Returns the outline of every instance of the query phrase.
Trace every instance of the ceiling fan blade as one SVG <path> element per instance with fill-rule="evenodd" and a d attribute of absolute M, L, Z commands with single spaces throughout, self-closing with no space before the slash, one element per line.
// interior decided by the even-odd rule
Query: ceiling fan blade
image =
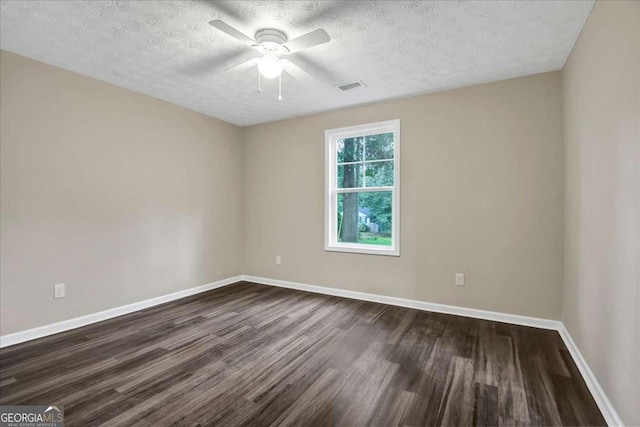
<path fill-rule="evenodd" d="M 330 41 L 330 38 L 324 29 L 319 29 L 296 38 L 288 41 L 283 45 L 290 51 L 288 52 L 293 53 L 303 49 L 305 49 L 319 45 Z"/>
<path fill-rule="evenodd" d="M 257 42 L 234 28 L 224 22 L 220 20 L 213 20 L 208 23 L 217 29 L 225 33 L 247 45 L 251 47 L 257 45 Z"/>
<path fill-rule="evenodd" d="M 224 16 L 232 19 L 238 22 L 243 22 L 246 17 L 245 15 L 241 13 L 241 7 L 243 6 L 236 1 L 206 0 L 198 0 L 198 3 L 203 5 L 211 10 L 211 16 Z"/>
<path fill-rule="evenodd" d="M 283 67 L 284 71 L 291 75 L 295 78 L 299 80 L 306 81 L 312 81 L 315 79 L 311 75 L 298 66 L 294 63 L 289 60 L 283 60 Z"/>
<path fill-rule="evenodd" d="M 190 62 L 181 67 L 180 72 L 195 75 L 209 74 L 223 71 L 230 66 L 239 62 L 244 61 L 249 57 L 253 57 L 255 55 L 249 55 L 252 51 L 241 49 L 234 49 L 233 51 L 227 52 L 221 55 L 204 57 L 192 62 Z"/>
<path fill-rule="evenodd" d="M 241 72 L 258 65 L 259 59 L 261 59 L 257 57 L 247 61 L 243 62 L 228 69 L 224 71 L 226 72 Z"/>
<path fill-rule="evenodd" d="M 335 73 L 330 67 L 328 67 L 320 61 L 316 59 L 318 55 L 313 55 L 313 52 L 309 52 L 301 51 L 303 52 L 298 52 L 293 55 L 287 57 L 288 60 L 292 61 L 301 68 L 305 70 L 314 77 L 315 81 L 320 81 L 331 84 L 331 82 L 340 80 L 340 76 Z"/>
<path fill-rule="evenodd" d="M 342 0 L 343 1 L 328 2 L 326 1 L 311 3 L 311 6 L 316 5 L 316 7 L 306 13 L 306 16 L 296 21 L 296 24 L 304 26 L 307 25 L 313 25 L 319 20 L 326 19 L 330 19 L 337 16 L 345 15 L 353 9 L 357 10 L 362 8 L 362 3 L 364 3 L 366 8 L 367 3 L 363 2 Z"/>

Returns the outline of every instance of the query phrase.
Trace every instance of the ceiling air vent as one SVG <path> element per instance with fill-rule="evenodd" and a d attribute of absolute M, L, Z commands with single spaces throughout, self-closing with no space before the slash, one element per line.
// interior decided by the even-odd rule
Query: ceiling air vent
<path fill-rule="evenodd" d="M 362 81 L 358 80 L 359 81 L 354 81 L 341 84 L 337 85 L 337 89 L 338 88 L 343 91 L 347 91 L 352 90 L 359 88 L 366 87 L 366 86 Z"/>

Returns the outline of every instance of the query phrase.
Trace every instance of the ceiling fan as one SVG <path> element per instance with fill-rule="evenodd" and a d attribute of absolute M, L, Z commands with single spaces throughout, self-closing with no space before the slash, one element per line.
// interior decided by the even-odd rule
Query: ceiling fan
<path fill-rule="evenodd" d="M 230 72 L 247 70 L 257 65 L 258 71 L 258 90 L 261 91 L 261 76 L 267 78 L 279 78 L 279 93 L 278 100 L 282 99 L 281 90 L 281 77 L 283 70 L 299 80 L 309 80 L 313 79 L 308 73 L 288 59 L 281 57 L 328 42 L 330 38 L 324 29 L 318 29 L 289 41 L 283 32 L 275 29 L 261 29 L 255 35 L 255 40 L 220 20 L 209 21 L 210 25 L 256 50 L 260 56 L 235 66 L 226 71 Z"/>

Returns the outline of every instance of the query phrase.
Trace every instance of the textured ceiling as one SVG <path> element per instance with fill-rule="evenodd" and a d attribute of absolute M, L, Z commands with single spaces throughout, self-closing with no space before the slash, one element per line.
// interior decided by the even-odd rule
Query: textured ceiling
<path fill-rule="evenodd" d="M 363 1 L 353 2 L 297 1 L 1 1 L 0 45 L 3 49 L 105 81 L 240 125 L 248 125 L 385 99 L 464 86 L 561 69 L 593 5 L 593 1 Z M 263 81 L 263 93 L 257 93 L 257 71 L 253 69 L 238 73 L 224 73 L 226 68 L 254 57 L 253 50 L 208 25 L 211 19 L 221 19 L 250 36 L 263 27 L 283 30 L 290 39 L 318 28 L 324 28 L 333 40 L 328 43 L 289 56 L 317 79 L 312 82 L 298 81 L 287 75 L 283 77 L 283 101 L 277 101 L 277 80 Z M 362 79 L 368 87 L 343 93 L 332 85 Z"/>

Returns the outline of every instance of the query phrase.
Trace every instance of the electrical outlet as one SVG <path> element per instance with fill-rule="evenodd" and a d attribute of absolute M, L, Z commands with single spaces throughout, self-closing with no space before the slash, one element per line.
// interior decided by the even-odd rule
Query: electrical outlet
<path fill-rule="evenodd" d="M 276 255 L 275 260 L 276 265 L 280 265 L 281 263 L 281 257 L 280 255 Z"/>
<path fill-rule="evenodd" d="M 458 286 L 464 286 L 465 284 L 465 275 L 461 273 L 456 273 L 455 276 L 455 285 Z"/>
<path fill-rule="evenodd" d="M 65 296 L 65 284 L 58 284 L 54 285 L 54 299 L 64 298 Z"/>

